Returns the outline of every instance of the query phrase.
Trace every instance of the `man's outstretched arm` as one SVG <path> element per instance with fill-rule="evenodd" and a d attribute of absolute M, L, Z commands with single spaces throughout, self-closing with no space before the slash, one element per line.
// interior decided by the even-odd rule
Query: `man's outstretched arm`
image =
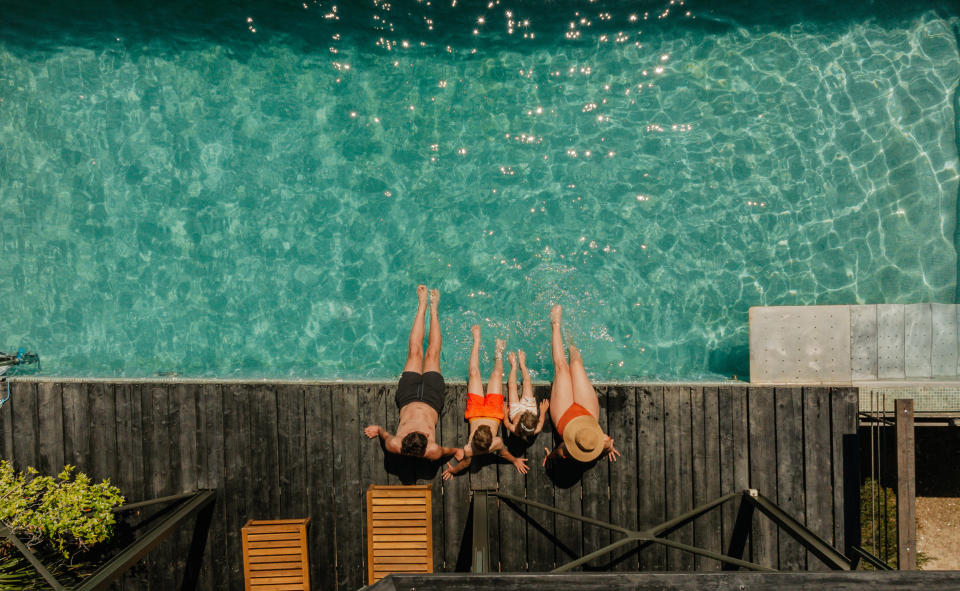
<path fill-rule="evenodd" d="M 379 436 L 384 442 L 384 444 L 388 451 L 395 453 L 399 453 L 399 446 L 396 437 L 383 428 L 378 425 L 369 425 L 364 430 L 364 434 L 369 438 L 375 438 Z"/>

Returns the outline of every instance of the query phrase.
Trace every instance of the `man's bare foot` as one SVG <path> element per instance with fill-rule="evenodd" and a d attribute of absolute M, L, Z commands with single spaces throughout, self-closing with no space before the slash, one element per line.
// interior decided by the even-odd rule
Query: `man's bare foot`
<path fill-rule="evenodd" d="M 495 359 L 502 359 L 504 351 L 506 346 L 506 341 L 502 339 L 496 339 L 495 344 Z"/>
<path fill-rule="evenodd" d="M 518 354 L 519 361 L 521 368 L 526 367 L 526 355 L 524 351 L 522 350 L 518 350 L 517 354 Z"/>
<path fill-rule="evenodd" d="M 561 323 L 562 319 L 562 308 L 559 304 L 553 306 L 550 312 L 550 317 L 551 323 L 555 323 L 557 324 Z"/>
<path fill-rule="evenodd" d="M 478 342 L 481 337 L 481 327 L 478 325 L 472 325 L 471 328 L 471 332 L 474 342 Z"/>
<path fill-rule="evenodd" d="M 418 306 L 421 308 L 425 308 L 427 304 L 427 300 L 428 294 L 427 289 L 425 285 L 422 284 L 417 286 L 416 291 L 418 299 Z"/>
<path fill-rule="evenodd" d="M 511 351 L 511 352 L 508 353 L 508 361 L 512 371 L 516 364 L 516 357 L 515 353 Z"/>
<path fill-rule="evenodd" d="M 429 302 L 431 307 L 435 312 L 438 306 L 440 297 L 440 293 L 438 289 L 430 289 L 429 292 Z"/>

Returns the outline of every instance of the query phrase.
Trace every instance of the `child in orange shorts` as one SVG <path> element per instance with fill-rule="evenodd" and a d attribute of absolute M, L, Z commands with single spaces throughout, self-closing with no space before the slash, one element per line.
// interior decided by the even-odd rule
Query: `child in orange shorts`
<path fill-rule="evenodd" d="M 473 343 L 469 365 L 468 389 L 465 419 L 469 421 L 470 429 L 468 444 L 463 447 L 464 457 L 455 467 L 448 464 L 442 475 L 443 479 L 447 480 L 468 467 L 473 457 L 489 453 L 496 454 L 512 463 L 522 475 L 529 470 L 525 458 L 516 458 L 507 450 L 501 437 L 497 434 L 504 417 L 504 397 L 502 393 L 503 369 L 503 354 L 506 342 L 497 338 L 495 350 L 495 364 L 484 394 L 479 366 L 480 326 L 476 325 L 471 328 Z"/>

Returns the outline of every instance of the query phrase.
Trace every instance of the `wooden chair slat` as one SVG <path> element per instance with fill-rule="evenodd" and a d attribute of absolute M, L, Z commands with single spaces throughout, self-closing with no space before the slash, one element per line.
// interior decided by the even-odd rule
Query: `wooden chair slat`
<path fill-rule="evenodd" d="M 250 521 L 242 529 L 243 565 L 246 591 L 306 591 L 310 589 L 309 578 L 309 560 L 307 554 L 306 529 L 309 519 L 283 520 Z"/>
<path fill-rule="evenodd" d="M 430 485 L 404 486 L 384 486 L 372 485 L 367 492 L 367 530 L 368 584 L 373 584 L 392 572 L 433 572 L 432 526 L 432 490 Z"/>

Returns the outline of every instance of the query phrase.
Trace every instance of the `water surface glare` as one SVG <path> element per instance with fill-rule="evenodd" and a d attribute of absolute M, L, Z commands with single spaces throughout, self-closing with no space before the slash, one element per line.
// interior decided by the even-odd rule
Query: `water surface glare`
<path fill-rule="evenodd" d="M 924 3 L 896 13 L 839 15 L 833 6 L 806 4 L 795 13 L 757 14 L 758 2 L 711 10 L 693 2 L 601 3 L 261 2 L 247 8 L 225 3 L 104 4 L 81 0 L 53 14 L 15 2 L 0 21 L 0 241 L 4 269 L 0 292 L 5 328 L 0 350 L 26 345 L 41 353 L 46 375 L 389 379 L 400 373 L 419 282 L 441 289 L 445 375 L 465 380 L 471 323 L 485 327 L 484 372 L 489 371 L 494 336 L 526 349 L 537 379 L 550 379 L 547 309 L 554 301 L 566 306 L 569 335 L 581 346 L 593 377 L 605 380 L 707 380 L 747 373 L 748 307 L 758 305 L 954 302 L 957 288 L 956 218 L 958 185 L 955 96 L 960 70 L 957 8 Z"/>

